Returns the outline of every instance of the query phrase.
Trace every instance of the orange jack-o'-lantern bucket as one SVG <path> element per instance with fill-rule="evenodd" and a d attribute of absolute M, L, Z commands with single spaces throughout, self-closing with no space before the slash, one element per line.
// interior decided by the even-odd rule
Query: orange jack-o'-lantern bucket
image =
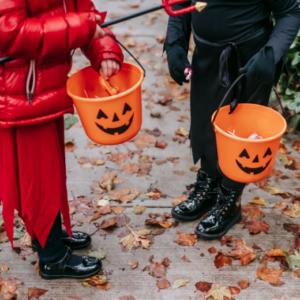
<path fill-rule="evenodd" d="M 245 103 L 247 104 L 239 104 L 232 114 L 229 114 L 230 110 L 230 106 L 228 105 L 221 108 L 213 114 L 212 119 L 216 137 L 219 165 L 222 172 L 229 178 L 237 182 L 248 183 L 259 181 L 269 176 L 273 168 L 281 139 L 286 130 L 287 126 L 286 120 L 277 111 L 261 105 Z M 254 132 L 264 139 L 248 139 Z M 234 132 L 234 135 L 230 134 Z"/>
<path fill-rule="evenodd" d="M 90 67 L 85 68 L 74 74 L 68 79 L 67 86 L 68 95 L 72 98 L 86 133 L 90 139 L 97 143 L 107 145 L 111 145 L 123 143 L 134 137 L 140 130 L 142 123 L 142 98 L 141 85 L 144 78 L 144 74 L 142 68 L 130 63 L 123 63 L 121 71 L 116 75 L 111 78 L 110 82 L 119 89 L 120 93 L 109 97 L 104 88 L 100 86 L 99 79 L 100 75 Z"/>

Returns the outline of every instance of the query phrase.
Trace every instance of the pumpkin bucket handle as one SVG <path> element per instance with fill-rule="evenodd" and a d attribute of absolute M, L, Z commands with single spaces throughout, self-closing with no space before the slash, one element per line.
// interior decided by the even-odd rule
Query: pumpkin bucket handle
<path fill-rule="evenodd" d="M 135 56 L 120 42 L 114 37 L 110 34 L 109 33 L 105 33 L 105 35 L 109 36 L 111 38 L 115 41 L 129 54 L 142 69 L 144 73 L 144 77 L 146 77 L 146 71 L 145 69 Z"/>
<path fill-rule="evenodd" d="M 247 74 L 245 73 L 244 73 L 240 75 L 233 83 L 224 96 L 216 112 L 212 121 L 212 124 L 214 128 L 214 123 L 221 107 L 223 106 L 223 104 L 234 87 L 239 81 L 241 79 Z M 279 96 L 277 91 L 276 90 L 276 89 L 273 85 L 273 90 L 275 93 L 277 99 L 281 108 L 283 114 L 284 114 L 284 110 Z M 229 112 L 232 113 L 233 111 Z"/>

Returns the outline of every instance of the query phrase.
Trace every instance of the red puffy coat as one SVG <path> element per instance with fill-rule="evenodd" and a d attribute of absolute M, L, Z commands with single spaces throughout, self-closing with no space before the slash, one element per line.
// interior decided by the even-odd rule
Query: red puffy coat
<path fill-rule="evenodd" d="M 55 118 L 67 112 L 73 112 L 72 101 L 66 92 L 65 84 L 71 67 L 70 58 L 70 51 L 81 46 L 84 53 L 91 62 L 93 68 L 98 72 L 100 63 L 104 59 L 114 59 L 122 63 L 123 59 L 122 51 L 116 42 L 109 37 L 101 39 L 92 39 L 96 28 L 96 14 L 100 15 L 103 22 L 106 14 L 97 12 L 91 0 L 0 0 L 0 57 L 10 56 L 17 59 L 13 61 L 0 65 L 0 127 L 6 127 L 33 124 Z"/>

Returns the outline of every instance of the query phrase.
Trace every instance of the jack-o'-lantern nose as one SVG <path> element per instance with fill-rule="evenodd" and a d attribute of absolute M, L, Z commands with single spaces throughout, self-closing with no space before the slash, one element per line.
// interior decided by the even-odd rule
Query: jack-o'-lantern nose
<path fill-rule="evenodd" d="M 117 115 L 116 114 L 115 112 L 112 122 L 120 121 L 119 120 L 119 119 Z"/>
<path fill-rule="evenodd" d="M 258 163 L 259 162 L 258 155 L 256 155 L 255 160 L 254 158 L 253 163 Z"/>

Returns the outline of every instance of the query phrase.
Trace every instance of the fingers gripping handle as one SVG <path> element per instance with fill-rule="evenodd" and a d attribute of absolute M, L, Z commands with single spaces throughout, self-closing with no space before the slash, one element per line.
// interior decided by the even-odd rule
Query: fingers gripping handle
<path fill-rule="evenodd" d="M 174 11 L 172 8 L 172 6 L 189 1 L 190 0 L 162 0 L 162 4 L 165 10 L 168 14 L 169 16 L 174 17 L 188 13 L 189 13 L 196 10 L 199 12 L 201 12 L 207 5 L 207 3 L 201 2 L 197 2 L 195 5 L 191 6 L 178 10 Z"/>

